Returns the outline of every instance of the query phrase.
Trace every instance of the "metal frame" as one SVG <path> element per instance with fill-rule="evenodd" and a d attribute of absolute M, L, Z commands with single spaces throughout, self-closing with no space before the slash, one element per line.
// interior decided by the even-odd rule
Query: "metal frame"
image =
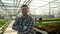
<path fill-rule="evenodd" d="M 17 16 L 20 13 L 19 7 L 21 9 L 21 6 L 18 5 L 23 5 L 23 4 L 26 4 L 30 6 L 30 4 L 32 2 L 32 0 L 28 0 L 26 1 L 26 0 L 24 2 L 23 4 L 20 4 L 21 0 L 13 0 L 14 3 L 13 3 L 13 5 L 5 5 L 5 4 L 12 4 L 12 3 L 4 3 L 0 0 L 0 2 L 2 5 L 0 5 L 1 8 L 11 15 L 11 13 L 9 13 L 10 11 L 9 10 L 13 10 L 14 12 L 13 13 L 15 13 L 17 11 L 17 13 L 13 15 Z M 34 9 L 32 11 L 35 11 L 37 9 L 45 6 L 44 6 L 49 5 L 49 13 L 50 13 L 50 9 L 53 8 L 50 6 L 50 3 L 54 3 L 55 2 L 55 0 L 51 2 L 45 1 L 44 2 L 48 2 L 47 4 L 44 4 L 44 5 L 40 6 L 38 8 L 31 8 L 31 9 Z M 9 9 L 7 7 L 12 7 L 12 9 Z M 13 8 L 17 8 L 17 9 L 13 9 Z M 54 8 L 56 8 L 55 6 Z M 15 12 L 14 10 L 16 10 Z M 60 6 L 57 6 L 60 7 Z M 10 1 L 10 0 L 9 0 Z M 60 1 L 59 1 L 60 2 Z M 60 4 L 60 3 L 59 3 Z"/>

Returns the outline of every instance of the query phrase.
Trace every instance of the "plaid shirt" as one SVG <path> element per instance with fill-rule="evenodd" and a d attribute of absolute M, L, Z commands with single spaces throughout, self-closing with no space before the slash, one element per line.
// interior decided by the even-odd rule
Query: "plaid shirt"
<path fill-rule="evenodd" d="M 23 17 L 23 16 L 19 18 L 16 18 L 15 22 L 12 27 L 13 29 L 18 31 L 21 32 L 26 33 L 31 31 L 34 25 L 34 20 L 31 16 Z"/>

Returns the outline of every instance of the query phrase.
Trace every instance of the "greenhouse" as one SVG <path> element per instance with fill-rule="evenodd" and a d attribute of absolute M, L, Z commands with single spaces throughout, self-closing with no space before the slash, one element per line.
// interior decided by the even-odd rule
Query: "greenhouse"
<path fill-rule="evenodd" d="M 17 17 L 21 17 L 23 12 L 22 9 L 23 11 L 22 6 L 23 5 L 27 5 L 28 7 L 28 15 L 32 16 L 33 18 L 34 16 L 34 23 L 35 21 L 33 30 L 34 34 L 60 34 L 60 0 L 0 0 L 0 34 L 17 34 L 17 31 L 13 30 L 12 27 L 15 22 Z M 25 8 L 25 10 L 26 10 L 26 9 Z M 26 14 L 26 13 L 25 12 L 25 14 Z"/>

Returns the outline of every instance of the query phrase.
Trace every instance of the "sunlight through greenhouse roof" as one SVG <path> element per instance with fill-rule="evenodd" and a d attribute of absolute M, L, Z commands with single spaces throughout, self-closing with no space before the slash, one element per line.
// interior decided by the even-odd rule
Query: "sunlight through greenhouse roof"
<path fill-rule="evenodd" d="M 50 7 L 57 7 L 58 6 L 59 8 L 60 4 L 60 0 L 0 0 L 0 6 L 1 8 L 0 9 L 7 10 L 8 11 L 11 13 L 13 11 L 14 16 L 15 15 L 20 14 L 17 12 L 21 12 L 21 8 L 20 8 L 23 4 L 27 4 L 29 7 L 30 12 L 31 14 L 35 14 L 39 15 L 41 11 L 42 14 L 43 14 L 44 10 L 46 11 L 50 11 L 49 10 L 49 8 Z M 45 10 L 46 9 L 48 9 L 48 10 Z M 57 2 L 57 3 L 56 4 L 56 2 Z M 49 4 L 50 4 L 51 5 L 49 5 Z M 43 10 L 41 10 L 41 9 L 42 9 Z M 1 10 L 0 11 L 1 13 Z M 9 12 L 7 12 L 7 13 L 8 13 Z M 14 13 L 15 13 L 16 14 L 14 14 Z M 6 11 L 5 11 L 5 12 L 6 12 Z"/>

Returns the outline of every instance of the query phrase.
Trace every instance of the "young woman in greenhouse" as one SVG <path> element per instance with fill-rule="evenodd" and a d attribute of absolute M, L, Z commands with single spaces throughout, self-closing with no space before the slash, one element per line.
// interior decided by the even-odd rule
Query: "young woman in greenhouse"
<path fill-rule="evenodd" d="M 21 8 L 22 12 L 22 16 L 18 18 L 18 16 L 15 21 L 15 22 L 12 27 L 12 29 L 16 30 L 17 32 L 18 30 L 18 34 L 35 34 L 31 31 L 33 30 L 34 22 L 34 18 L 32 16 L 28 15 L 28 9 L 29 9 L 27 5 L 22 5 Z"/>

